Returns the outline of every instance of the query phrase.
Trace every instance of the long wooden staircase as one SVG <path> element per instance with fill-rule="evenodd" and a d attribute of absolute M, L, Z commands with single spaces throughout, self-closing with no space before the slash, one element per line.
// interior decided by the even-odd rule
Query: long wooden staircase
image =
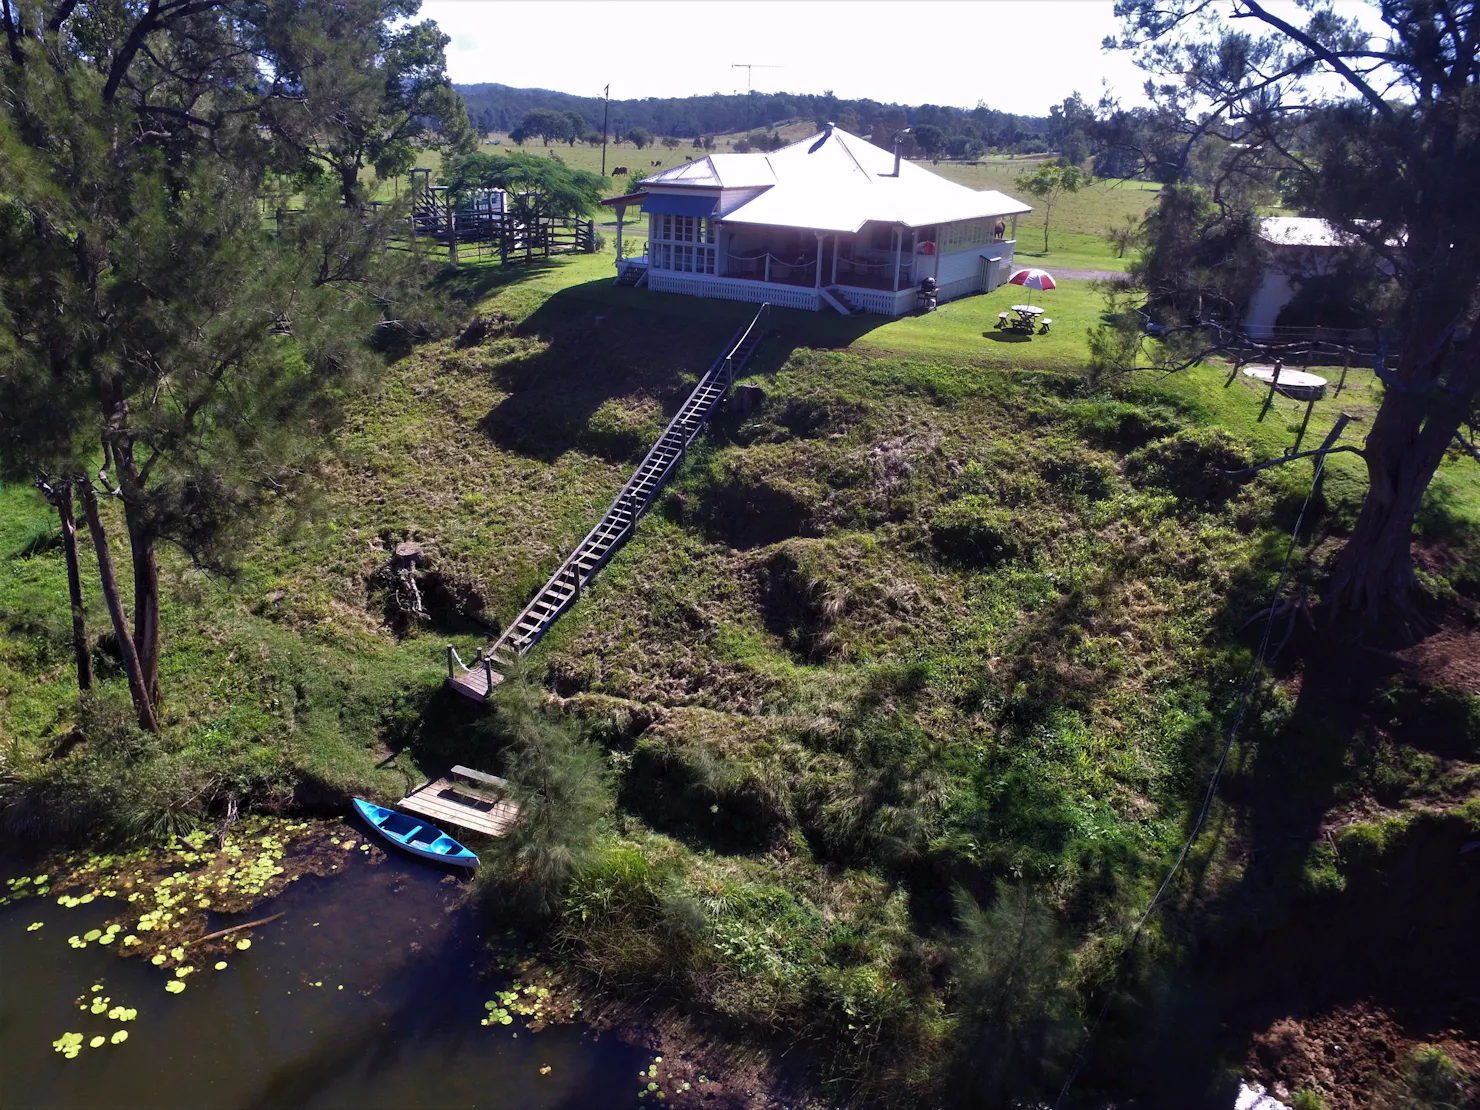
<path fill-rule="evenodd" d="M 763 304 L 750 323 L 738 330 L 699 382 L 602 517 L 496 641 L 468 666 L 450 644 L 448 648 L 448 682 L 455 691 L 478 701 L 486 700 L 514 662 L 528 653 L 560 615 L 578 600 L 584 587 L 632 533 L 640 516 L 650 507 L 660 489 L 675 470 L 764 336 L 763 321 L 768 317 L 770 304 Z"/>

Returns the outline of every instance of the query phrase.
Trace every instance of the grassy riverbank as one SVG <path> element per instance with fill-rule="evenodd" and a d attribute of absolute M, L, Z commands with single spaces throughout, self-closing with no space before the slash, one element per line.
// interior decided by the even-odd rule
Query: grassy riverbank
<path fill-rule="evenodd" d="M 1274 455 L 1293 441 L 1300 414 L 1290 401 L 1259 422 L 1262 395 L 1213 368 L 1092 388 L 1082 371 L 1099 298 L 1081 282 L 1048 294 L 1053 333 L 1009 342 L 990 326 L 1020 289 L 954 302 L 931 316 L 883 323 L 780 311 L 747 379 L 765 392 L 754 412 L 721 416 L 635 537 L 531 657 L 532 675 L 603 757 L 611 801 L 593 861 L 564 889 L 549 931 L 567 960 L 612 990 L 680 1005 L 736 1038 L 806 1045 L 831 1096 L 906 1101 L 948 1083 L 958 1094 L 1040 1094 L 1075 1048 L 1087 1008 L 1114 977 L 1129 930 L 1182 839 L 1218 753 L 1257 634 L 1244 628 L 1271 591 L 1311 472 L 1299 463 L 1239 483 L 1213 473 Z M 477 344 L 431 343 L 399 360 L 345 428 L 316 504 L 259 536 L 229 581 L 166 562 L 163 734 L 147 738 L 132 728 L 102 606 L 89 582 L 89 618 L 103 689 L 83 703 L 73 689 L 64 570 L 45 506 L 26 488 L 0 490 L 0 720 L 10 829 L 145 837 L 207 819 L 233 795 L 246 807 L 339 806 L 349 790 L 394 799 L 410 779 L 456 760 L 502 772 L 501 737 L 439 684 L 449 640 L 469 655 L 582 535 L 750 307 L 611 287 L 610 254 L 505 274 L 467 269 L 448 285 L 494 324 Z M 1336 899 L 1392 853 L 1471 796 L 1480 752 L 1480 710 L 1436 676 L 1379 675 L 1349 718 L 1330 719 L 1298 686 L 1306 649 L 1297 639 L 1278 682 L 1261 684 L 1231 768 L 1239 788 L 1176 897 L 1190 922 L 1205 913 L 1231 947 L 1250 922 L 1315 898 Z M 1426 572 L 1434 590 L 1471 604 L 1480 470 L 1457 454 L 1442 470 L 1424 516 Z M 1305 588 L 1355 513 L 1365 476 L 1339 456 L 1297 554 L 1296 584 Z M 383 572 L 392 546 L 408 538 L 424 545 L 436 576 L 425 622 L 399 629 Z M 1322 435 L 1338 410 L 1371 414 L 1372 376 L 1353 370 L 1343 398 L 1320 406 L 1307 438 Z M 1443 716 L 1447 748 L 1379 723 L 1382 704 Z M 1198 1042 L 1204 1083 L 1224 1065 L 1238 1030 Z M 1156 1081 L 1091 1069 L 1088 1081 L 1121 1098 Z M 1153 935 L 1146 968 L 1188 940 L 1179 927 Z M 1174 1013 L 1151 970 L 1137 982 L 1152 1013 Z M 1186 1049 L 1125 1019 L 1144 1051 Z M 1293 785 L 1270 760 L 1309 760 Z M 1290 805 L 1294 835 L 1270 831 Z"/>

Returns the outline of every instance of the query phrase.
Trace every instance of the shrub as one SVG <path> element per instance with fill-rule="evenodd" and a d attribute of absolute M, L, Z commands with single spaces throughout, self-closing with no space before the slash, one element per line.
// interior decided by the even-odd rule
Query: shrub
<path fill-rule="evenodd" d="M 1472 1110 L 1477 1104 L 1477 1093 L 1470 1079 L 1448 1054 L 1435 1045 L 1421 1045 L 1413 1051 L 1401 1065 L 1398 1077 L 1384 1104 L 1387 1110 Z"/>
<path fill-rule="evenodd" d="M 964 498 L 940 510 L 929 523 L 930 540 L 938 554 L 946 559 L 970 565 L 994 566 L 1011 559 L 1017 555 L 1017 527 L 1011 514 L 979 496 Z"/>
<path fill-rule="evenodd" d="M 578 738 L 574 726 L 544 709 L 541 692 L 519 674 L 506 679 L 495 695 L 491 732 L 506 743 L 505 768 L 521 810 L 518 822 L 494 847 L 495 865 L 484 869 L 487 876 L 480 892 L 484 900 L 538 919 L 553 915 L 573 878 L 595 855 L 603 819 L 612 804 L 605 763 L 597 746 Z"/>
<path fill-rule="evenodd" d="M 1208 505 L 1223 503 L 1237 491 L 1243 479 L 1231 477 L 1219 472 L 1243 469 L 1253 462 L 1246 448 L 1221 429 L 1197 429 L 1177 433 L 1154 442 L 1126 456 L 1126 474 L 1137 484 L 1161 486 L 1187 501 Z"/>

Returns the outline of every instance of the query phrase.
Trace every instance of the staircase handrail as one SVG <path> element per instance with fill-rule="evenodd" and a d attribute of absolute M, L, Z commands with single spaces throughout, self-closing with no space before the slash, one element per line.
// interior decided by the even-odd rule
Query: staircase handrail
<path fill-rule="evenodd" d="M 593 527 L 562 562 L 559 567 L 533 595 L 515 618 L 502 632 L 490 650 L 490 656 L 504 646 L 535 598 L 541 597 L 564 578 L 573 578 L 572 592 L 543 623 L 550 624 L 578 598 L 584 581 L 577 563 L 614 509 L 620 508 L 624 500 L 627 504 L 628 519 L 617 535 L 630 536 L 645 502 L 640 506 L 638 496 L 632 489 L 642 471 L 658 453 L 663 443 L 684 418 L 688 403 L 687 397 L 615 499 Z M 724 379 L 721 395 L 727 390 L 733 375 L 732 360 L 761 320 L 769 317 L 771 303 L 762 304 L 751 321 L 725 349 L 725 353 L 700 379 L 689 396 L 705 385 Z M 678 455 L 655 473 L 654 490 L 663 484 L 671 471 L 677 466 L 693 437 L 685 438 Z M 590 572 L 592 576 L 617 548 L 615 541 Z M 513 650 L 521 656 L 525 652 L 516 645 Z"/>

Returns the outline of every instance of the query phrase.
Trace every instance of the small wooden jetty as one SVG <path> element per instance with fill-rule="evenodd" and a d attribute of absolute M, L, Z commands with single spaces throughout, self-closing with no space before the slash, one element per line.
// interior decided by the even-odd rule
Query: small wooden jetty
<path fill-rule="evenodd" d="M 449 775 L 418 786 L 399 801 L 398 808 L 428 819 L 440 825 L 449 825 L 491 837 L 502 837 L 518 819 L 519 807 L 508 798 L 509 784 L 504 779 L 459 765 L 453 767 Z"/>
<path fill-rule="evenodd" d="M 762 340 L 770 305 L 765 303 L 748 325 L 739 329 L 691 393 L 596 526 L 583 539 L 490 648 L 480 651 L 472 667 L 464 663 L 451 644 L 447 649 L 448 684 L 457 694 L 484 702 L 503 679 L 503 670 L 528 653 L 559 616 L 579 599 L 583 589 L 631 535 L 639 518 L 650 508 L 664 484 L 682 462 L 688 448 L 703 429 Z"/>

